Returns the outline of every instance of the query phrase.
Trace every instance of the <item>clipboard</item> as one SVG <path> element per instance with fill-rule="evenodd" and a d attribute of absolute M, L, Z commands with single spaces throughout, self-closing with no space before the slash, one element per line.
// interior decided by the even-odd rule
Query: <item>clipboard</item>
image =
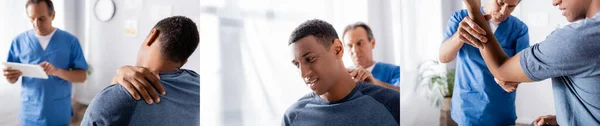
<path fill-rule="evenodd" d="M 18 63 L 7 62 L 3 62 L 3 64 L 5 67 L 9 67 L 12 69 L 16 69 L 22 72 L 22 76 L 32 77 L 33 78 L 48 79 L 48 75 L 45 72 L 41 66 L 37 65 L 26 64 Z"/>

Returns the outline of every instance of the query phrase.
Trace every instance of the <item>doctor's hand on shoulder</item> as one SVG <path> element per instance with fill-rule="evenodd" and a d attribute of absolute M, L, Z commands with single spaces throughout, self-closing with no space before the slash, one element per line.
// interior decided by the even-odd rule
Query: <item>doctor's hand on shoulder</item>
<path fill-rule="evenodd" d="M 371 72 L 361 67 L 358 67 L 353 69 L 349 68 L 347 70 L 352 78 L 355 82 L 366 82 L 375 84 L 376 80 L 373 76 Z"/>
<path fill-rule="evenodd" d="M 144 67 L 138 66 L 121 66 L 116 72 L 110 84 L 120 84 L 132 95 L 135 100 L 140 100 L 140 97 L 144 99 L 147 104 L 158 103 L 160 102 L 160 98 L 157 92 L 157 89 L 163 96 L 167 94 L 164 89 L 160 83 L 159 77 L 157 72 L 150 71 L 150 70 Z"/>
<path fill-rule="evenodd" d="M 9 67 L 7 67 L 3 69 L 3 75 L 5 76 L 7 81 L 9 81 L 10 84 L 14 84 L 18 79 L 21 75 L 22 77 L 22 72 L 16 69 L 13 69 Z"/>

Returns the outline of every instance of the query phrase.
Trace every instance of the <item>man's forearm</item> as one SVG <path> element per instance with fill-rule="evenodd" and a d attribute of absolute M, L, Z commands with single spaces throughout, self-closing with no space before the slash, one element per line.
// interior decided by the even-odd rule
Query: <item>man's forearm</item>
<path fill-rule="evenodd" d="M 457 35 L 456 33 L 449 38 L 443 41 L 440 47 L 440 51 L 439 58 L 440 62 L 445 63 L 451 62 L 451 61 L 455 59 L 458 52 L 463 45 L 464 43 L 461 42 L 457 39 L 455 39 Z"/>
<path fill-rule="evenodd" d="M 54 75 L 58 77 L 68 81 L 71 82 L 75 82 L 80 83 L 85 81 L 87 76 L 87 74 L 85 70 L 71 70 L 57 69 L 56 73 Z"/>
<path fill-rule="evenodd" d="M 499 70 L 499 69 L 505 61 L 506 62 L 509 57 L 505 53 L 502 49 L 501 46 L 498 41 L 494 35 L 495 34 L 488 34 L 484 35 L 486 36 L 488 40 L 486 44 L 483 44 L 484 48 L 479 50 L 481 53 L 483 58 L 491 73 L 497 78 L 502 79 L 500 80 L 505 80 L 505 79 L 501 74 Z M 467 6 L 469 17 L 475 21 L 480 27 L 484 29 L 486 33 L 493 33 L 486 20 L 481 11 L 479 6 L 471 6 L 467 3 L 465 3 Z"/>

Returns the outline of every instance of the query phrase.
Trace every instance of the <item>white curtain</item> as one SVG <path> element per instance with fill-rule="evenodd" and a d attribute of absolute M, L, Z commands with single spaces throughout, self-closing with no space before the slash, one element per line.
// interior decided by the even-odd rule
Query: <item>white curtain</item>
<path fill-rule="evenodd" d="M 290 63 L 291 56 L 287 42 L 292 30 L 304 21 L 315 18 L 324 20 L 332 24 L 336 29 L 341 38 L 342 30 L 347 25 L 359 21 L 365 22 L 371 26 L 378 41 L 374 53 L 375 60 L 391 63 L 399 64 L 399 53 L 396 48 L 399 47 L 399 42 L 398 26 L 390 27 L 399 20 L 398 13 L 392 13 L 392 0 L 373 1 L 363 0 L 310 0 L 306 1 L 288 0 L 203 0 L 201 4 L 201 43 L 200 47 L 202 60 L 201 67 L 201 125 L 279 125 L 286 109 L 310 91 L 302 81 L 297 69 Z M 352 65 L 346 53 L 343 61 L 347 66 Z"/>

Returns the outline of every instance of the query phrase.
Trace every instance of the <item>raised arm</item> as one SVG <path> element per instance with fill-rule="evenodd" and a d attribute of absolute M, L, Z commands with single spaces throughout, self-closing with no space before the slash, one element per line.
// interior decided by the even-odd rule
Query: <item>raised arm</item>
<path fill-rule="evenodd" d="M 513 57 L 509 57 L 505 54 L 500 45 L 498 41 L 493 34 L 486 34 L 487 42 L 483 44 L 483 48 L 480 48 L 480 51 L 485 62 L 488 68 L 494 76 L 500 80 L 508 81 L 513 82 L 531 82 L 532 80 L 526 76 L 521 66 L 520 61 L 520 54 L 522 53 L 518 53 Z M 481 3 L 480 0 L 463 0 L 466 6 L 469 13 L 469 18 L 465 18 L 465 20 L 472 20 L 478 25 L 485 30 L 486 33 L 493 33 L 487 23 L 484 16 L 481 11 L 480 8 Z"/>

